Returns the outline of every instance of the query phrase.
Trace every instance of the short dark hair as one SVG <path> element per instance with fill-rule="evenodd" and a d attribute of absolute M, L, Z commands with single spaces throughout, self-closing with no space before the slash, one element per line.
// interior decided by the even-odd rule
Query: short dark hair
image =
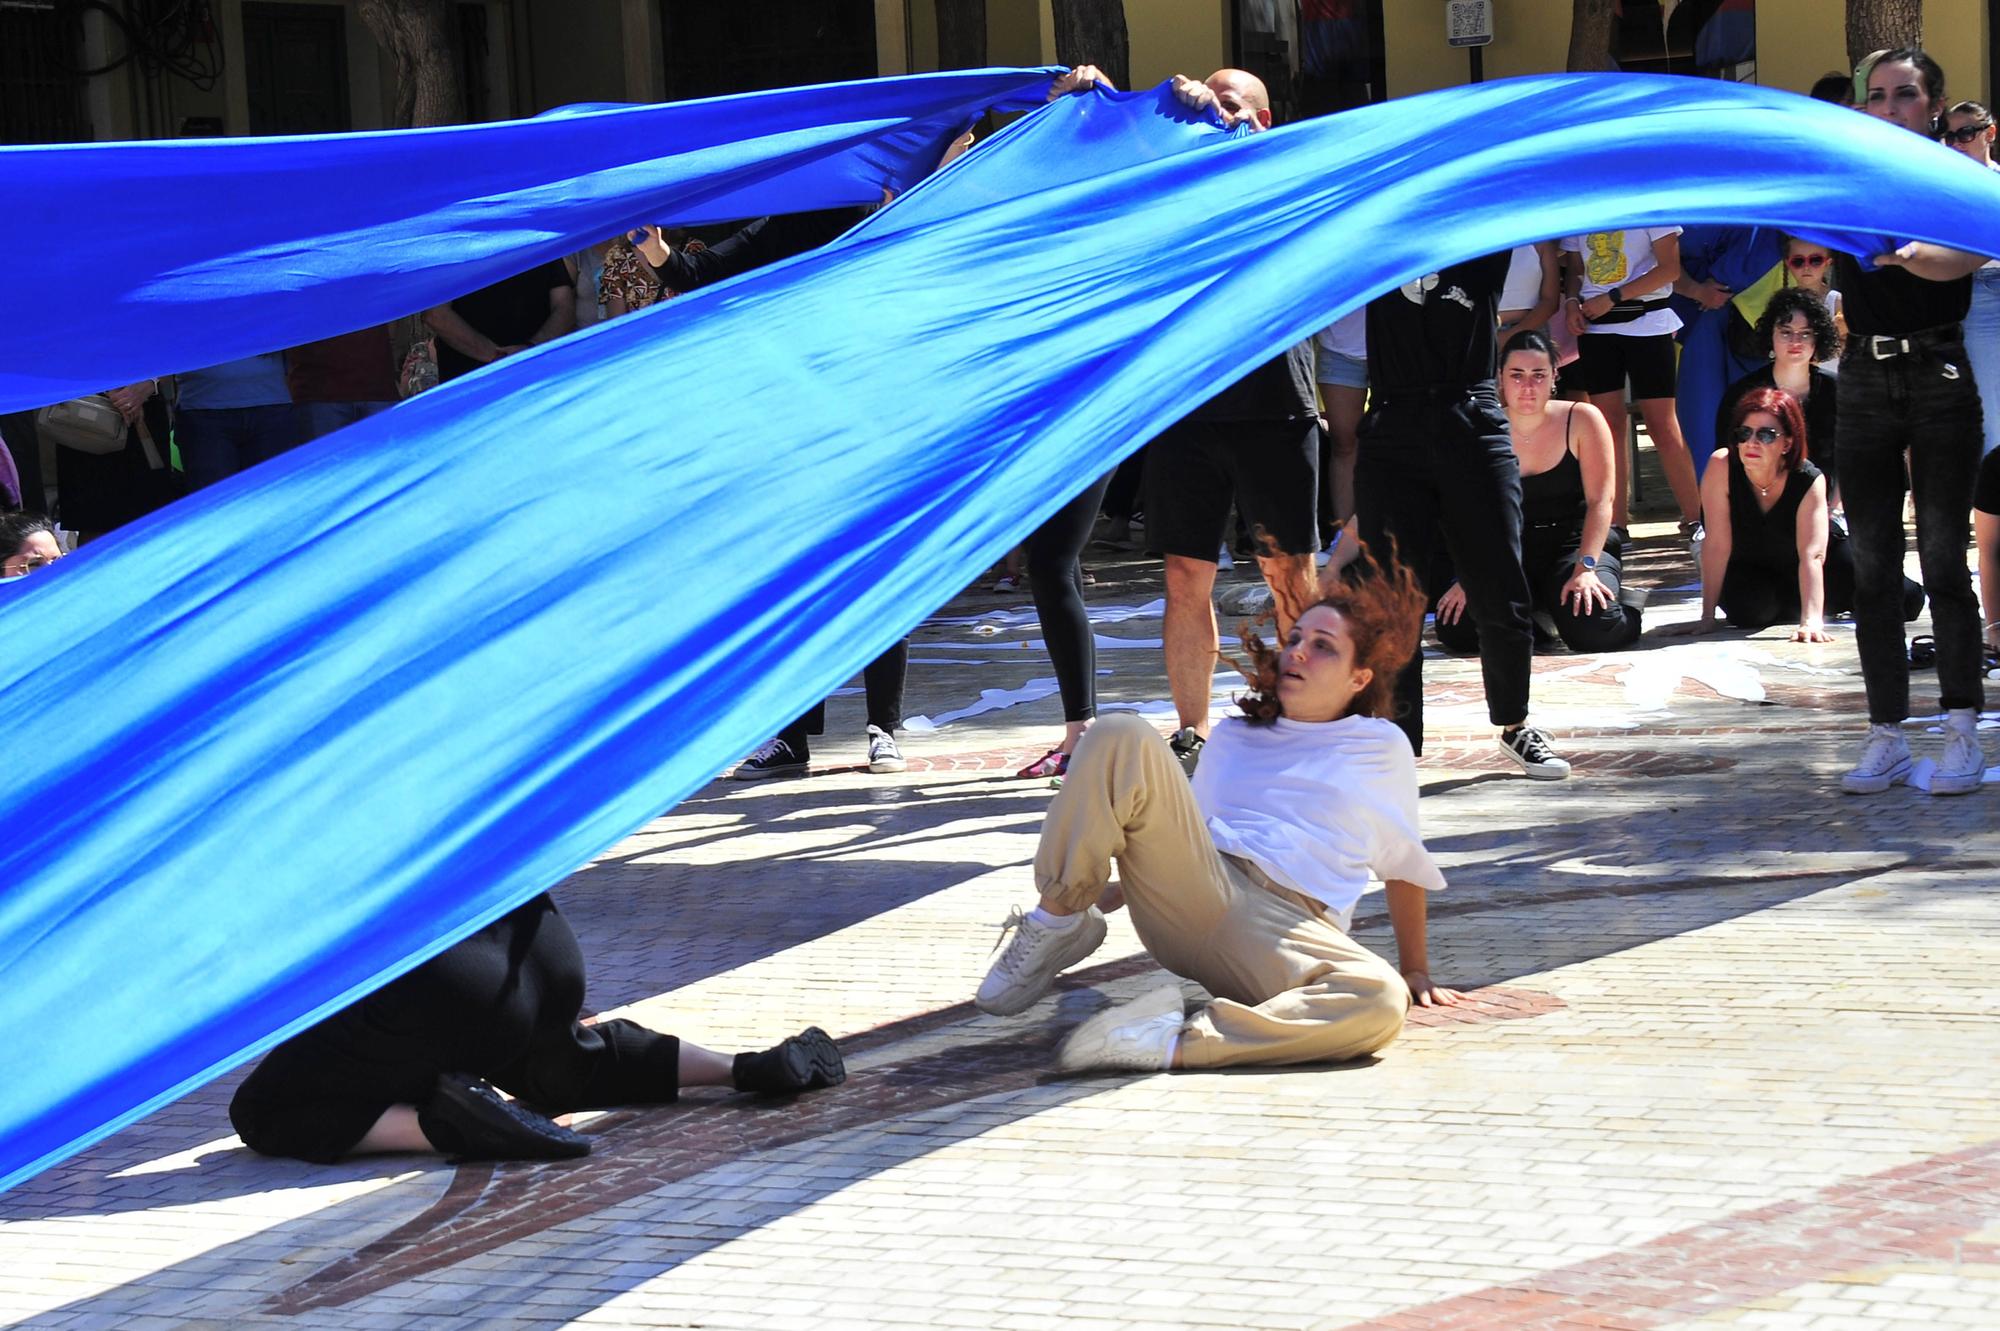
<path fill-rule="evenodd" d="M 1961 115 L 1990 122 L 1995 118 L 1989 108 L 1976 100 L 1963 100 L 1954 104 L 1947 109 L 1945 115 Z"/>
<path fill-rule="evenodd" d="M 1841 341 L 1836 325 L 1823 300 L 1815 292 L 1799 287 L 1787 287 L 1774 292 L 1756 326 L 1757 345 L 1767 348 L 1771 347 L 1777 326 L 1789 321 L 1794 314 L 1805 314 L 1814 340 L 1817 360 L 1829 359 L 1839 354 Z"/>
<path fill-rule="evenodd" d="M 1810 95 L 1813 99 L 1852 107 L 1854 98 L 1852 76 L 1835 71 L 1822 75 L 1812 86 Z"/>
<path fill-rule="evenodd" d="M 1559 356 L 1551 338 L 1539 328 L 1525 328 L 1511 335 L 1501 349 L 1500 362 L 1503 367 L 1508 356 L 1517 352 L 1539 353 L 1548 357 L 1552 369 L 1559 365 Z"/>
<path fill-rule="evenodd" d="M 1868 66 L 1870 74 L 1882 64 L 1909 63 L 1917 70 L 1930 101 L 1942 101 L 1946 95 L 1945 75 L 1941 67 L 1932 56 L 1920 47 L 1907 46 L 1883 51 Z"/>
<path fill-rule="evenodd" d="M 54 524 L 43 514 L 27 511 L 0 512 L 0 561 L 22 553 L 30 538 L 37 533 L 47 533 L 53 538 L 55 534 Z"/>

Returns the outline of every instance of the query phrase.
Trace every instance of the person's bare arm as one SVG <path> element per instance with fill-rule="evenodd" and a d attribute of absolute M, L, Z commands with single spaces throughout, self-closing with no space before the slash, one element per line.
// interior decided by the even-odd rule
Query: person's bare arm
<path fill-rule="evenodd" d="M 1969 275 L 1987 262 L 1987 257 L 1924 242 L 1912 241 L 1887 254 L 1874 256 L 1872 262 L 1878 267 L 1900 267 L 1920 277 L 1934 281 L 1950 281 Z"/>
<path fill-rule="evenodd" d="M 1577 403 L 1572 408 L 1577 444 L 1576 451 L 1582 474 L 1587 507 L 1578 555 L 1601 559 L 1610 533 L 1615 469 L 1613 433 L 1601 412 L 1589 403 Z M 1581 616 L 1611 607 L 1613 595 L 1593 570 L 1585 569 L 1579 561 L 1561 589 L 1558 598 Z"/>
<path fill-rule="evenodd" d="M 1430 977 L 1427 950 L 1427 892 L 1419 886 L 1405 880 L 1390 880 L 1385 885 L 1385 893 L 1398 951 L 1398 968 L 1410 989 L 1413 1003 L 1419 1006 L 1454 1005 L 1462 1000 L 1462 993 L 1434 984 Z"/>
<path fill-rule="evenodd" d="M 1703 474 L 1701 487 L 1704 537 L 1701 555 L 1702 612 L 1699 620 L 1692 623 L 1668 626 L 1658 630 L 1658 636 L 1684 636 L 1707 633 L 1718 627 L 1715 614 L 1732 544 L 1728 505 L 1728 470 L 1722 458 L 1722 449 L 1718 451 Z"/>
<path fill-rule="evenodd" d="M 1795 539 L 1798 553 L 1798 574 L 1801 611 L 1799 625 L 1792 635 L 1793 642 L 1831 642 L 1833 637 L 1824 629 L 1824 564 L 1829 536 L 1825 480 L 1823 476 L 1817 479 L 1799 506 Z"/>
<path fill-rule="evenodd" d="M 2000 649 L 2000 515 L 1974 509 L 1973 514 L 1978 561 L 1980 590 L 1985 623 L 1984 640 L 1990 646 Z"/>
<path fill-rule="evenodd" d="M 556 287 L 549 290 L 550 311 L 547 318 L 529 341 L 529 345 L 538 346 L 553 340 L 576 329 L 576 295 L 573 287 Z"/>
<path fill-rule="evenodd" d="M 489 364 L 507 354 L 507 349 L 501 347 L 490 338 L 471 326 L 449 303 L 424 311 L 423 320 L 436 336 L 454 349 L 476 362 Z"/>

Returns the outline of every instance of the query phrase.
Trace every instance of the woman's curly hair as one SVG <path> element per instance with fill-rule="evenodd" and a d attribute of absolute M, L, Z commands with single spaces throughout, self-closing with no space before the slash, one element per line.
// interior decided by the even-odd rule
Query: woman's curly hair
<path fill-rule="evenodd" d="M 1757 345 L 1768 351 L 1772 348 L 1776 328 L 1798 313 L 1805 314 L 1814 342 L 1814 361 L 1824 361 L 1840 355 L 1841 339 L 1834 321 L 1823 300 L 1813 291 L 1798 287 L 1785 287 L 1773 293 L 1765 311 L 1758 321 L 1755 331 Z"/>
<path fill-rule="evenodd" d="M 1393 543 L 1387 559 L 1378 563 L 1364 542 L 1353 562 L 1345 569 L 1330 568 L 1320 576 L 1318 597 L 1306 610 L 1325 605 L 1339 612 L 1347 624 L 1354 654 L 1354 666 L 1373 671 L 1371 681 L 1355 694 L 1347 714 L 1391 718 L 1394 708 L 1393 693 L 1397 676 L 1417 652 L 1428 601 L 1413 571 L 1396 559 Z M 1255 630 L 1264 620 L 1245 620 L 1238 631 L 1250 664 L 1230 659 L 1249 683 L 1249 690 L 1236 701 L 1247 720 L 1267 724 L 1282 714 L 1276 688 L 1282 645 L 1267 645 Z"/>

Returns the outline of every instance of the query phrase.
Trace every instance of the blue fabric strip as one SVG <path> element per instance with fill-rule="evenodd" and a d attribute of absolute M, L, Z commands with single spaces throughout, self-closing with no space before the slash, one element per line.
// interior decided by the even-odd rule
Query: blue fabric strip
<path fill-rule="evenodd" d="M 1896 233 L 2000 254 L 2000 181 L 1956 154 L 1844 109 L 1714 81 L 1628 76 L 1566 76 L 1478 85 L 1244 137 L 1199 132 L 1158 92 L 1070 97 L 981 148 L 836 245 L 499 362 L 172 507 L 0 592 L 0 686 L 10 706 L 0 824 L 0 1183 L 16 1181 L 358 996 L 549 885 L 683 797 L 880 652 L 1096 475 L 1221 386 L 1364 300 L 1449 263 L 1543 237 L 1627 225 L 1707 222 Z M 203 353 L 268 346 L 234 311 L 286 303 L 215 274 L 263 273 L 291 224 L 283 213 L 230 218 L 229 245 L 206 260 L 215 303 L 178 305 Z M 609 196 L 584 208 L 528 190 L 494 195 L 480 222 L 496 266 L 517 266 L 632 218 Z M 66 298 L 4 358 L 15 383 L 73 382 L 109 328 L 100 309 Z M 489 172 L 439 159 L 424 186 L 448 200 L 491 191 Z M 70 207 L 111 206 L 123 175 L 96 198 L 75 182 Z M 426 224 L 392 221 L 391 260 Z M 868 121 L 865 91 L 848 91 L 841 112 Z M 602 123 L 584 115 L 548 123 L 563 135 Z M 348 186 L 390 196 L 401 178 Z"/>

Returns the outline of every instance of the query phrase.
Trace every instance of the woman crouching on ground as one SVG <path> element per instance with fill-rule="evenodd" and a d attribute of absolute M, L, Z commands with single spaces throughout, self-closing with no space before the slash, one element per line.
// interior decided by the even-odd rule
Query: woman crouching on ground
<path fill-rule="evenodd" d="M 1006 1016 L 1023 1011 L 1049 992 L 1058 973 L 1094 952 L 1107 933 L 1102 911 L 1129 904 L 1138 936 L 1162 967 L 1205 986 L 1214 999 L 1187 1016 L 1177 983 L 1091 1018 L 1069 1036 L 1058 1055 L 1063 1068 L 1148 1070 L 1341 1061 L 1374 1053 L 1398 1036 L 1409 1004 L 1454 1004 L 1461 996 L 1432 982 L 1426 950 L 1426 893 L 1446 885 L 1417 832 L 1417 776 L 1410 742 L 1387 718 L 1395 676 L 1417 649 L 1425 598 L 1409 571 L 1393 561 L 1382 570 L 1364 555 L 1352 578 L 1332 574 L 1276 652 L 1246 631 L 1253 687 L 1239 703 L 1245 715 L 1217 724 L 1191 786 L 1163 737 L 1134 715 L 1103 718 L 1084 736 L 1045 821 L 1035 862 L 1040 904 L 1025 916 L 1018 912 L 975 1002 L 985 1012 Z M 1353 910 L 1372 876 L 1383 880 L 1398 947 L 1398 969 L 1348 937 Z M 1115 858 L 1120 885 L 1107 887 Z"/>

